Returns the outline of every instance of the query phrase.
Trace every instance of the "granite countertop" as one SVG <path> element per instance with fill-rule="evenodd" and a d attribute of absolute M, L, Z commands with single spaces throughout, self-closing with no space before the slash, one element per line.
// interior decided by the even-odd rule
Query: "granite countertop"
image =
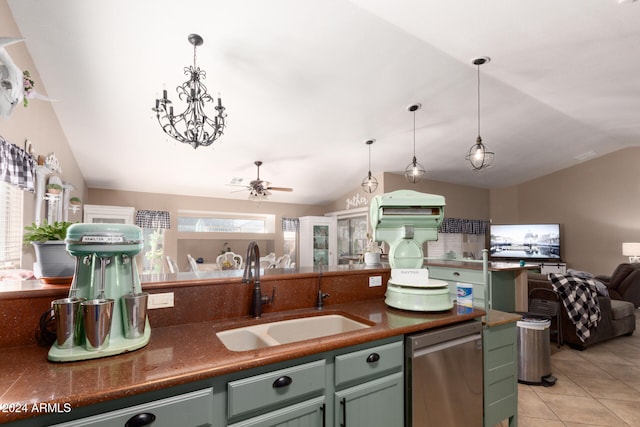
<path fill-rule="evenodd" d="M 70 404 L 74 408 L 183 384 L 282 361 L 394 336 L 402 335 L 482 317 L 486 313 L 479 309 L 463 314 L 458 314 L 456 307 L 448 311 L 436 313 L 424 313 L 399 310 L 386 306 L 382 299 L 332 305 L 321 311 L 309 308 L 265 314 L 258 320 L 247 317 L 152 328 L 151 339 L 148 345 L 142 349 L 116 356 L 78 362 L 54 363 L 47 360 L 48 349 L 34 345 L 4 348 L 0 355 L 0 390 L 5 390 L 0 397 L 0 404 L 4 407 L 10 404 Z M 258 323 L 321 314 L 340 314 L 374 323 L 372 327 L 347 333 L 250 351 L 237 352 L 229 351 L 215 335 L 219 331 Z M 0 423 L 27 418 L 34 414 L 0 411 Z"/>

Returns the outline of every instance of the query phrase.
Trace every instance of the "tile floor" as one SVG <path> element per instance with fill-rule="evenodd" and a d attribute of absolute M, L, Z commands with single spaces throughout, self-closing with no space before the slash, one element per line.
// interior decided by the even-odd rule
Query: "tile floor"
<path fill-rule="evenodd" d="M 620 337 L 590 347 L 583 351 L 574 350 L 564 344 L 560 349 L 552 342 L 551 353 L 552 374 L 558 379 L 554 386 L 547 387 L 518 384 L 519 400 L 518 405 L 519 427 L 529 427 L 628 426 L 640 426 L 640 308 L 636 312 L 636 331 L 632 337 Z M 504 420 L 501 425 L 506 427 L 508 423 Z"/>

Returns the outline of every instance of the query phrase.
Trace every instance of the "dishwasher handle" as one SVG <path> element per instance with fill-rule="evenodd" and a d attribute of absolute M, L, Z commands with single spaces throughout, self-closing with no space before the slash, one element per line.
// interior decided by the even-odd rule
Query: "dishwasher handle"
<path fill-rule="evenodd" d="M 416 358 L 421 356 L 439 351 L 448 348 L 453 347 L 474 341 L 479 340 L 479 349 L 483 348 L 482 347 L 482 334 L 474 334 L 467 336 L 444 342 L 443 342 L 426 347 L 423 348 L 415 349 L 410 356 L 412 358 Z"/>

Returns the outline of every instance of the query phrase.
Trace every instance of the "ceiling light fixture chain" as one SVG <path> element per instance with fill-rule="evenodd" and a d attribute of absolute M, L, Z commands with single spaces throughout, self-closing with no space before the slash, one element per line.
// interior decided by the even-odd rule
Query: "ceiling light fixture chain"
<path fill-rule="evenodd" d="M 183 113 L 175 115 L 172 102 L 167 96 L 167 91 L 163 90 L 163 97 L 156 100 L 153 110 L 156 114 L 158 122 L 165 133 L 180 142 L 189 144 L 195 149 L 201 146 L 208 146 L 222 136 L 226 127 L 226 109 L 222 104 L 220 94 L 217 98 L 216 113 L 212 119 L 205 114 L 205 103 L 214 103 L 214 98 L 207 92 L 207 88 L 202 82 L 206 77 L 206 72 L 197 66 L 197 47 L 203 44 L 203 38 L 196 34 L 189 34 L 188 39 L 194 48 L 193 61 L 193 66 L 185 67 L 184 74 L 190 77 L 187 81 L 177 87 L 176 91 L 180 100 L 187 103 L 187 107 Z"/>
<path fill-rule="evenodd" d="M 373 139 L 369 139 L 365 143 L 369 148 L 369 168 L 367 177 L 362 181 L 361 185 L 364 191 L 368 193 L 372 193 L 376 190 L 378 186 L 378 182 L 376 178 L 372 176 L 371 169 L 371 145 L 377 140 Z"/>
<path fill-rule="evenodd" d="M 480 57 L 472 59 L 472 63 L 477 66 L 477 123 L 478 135 L 475 144 L 470 149 L 468 153 L 465 157 L 466 160 L 470 162 L 471 166 L 474 171 L 479 171 L 490 167 L 494 158 L 494 152 L 488 151 L 486 146 L 483 143 L 480 134 L 480 66 L 490 61 L 490 57 Z"/>
<path fill-rule="evenodd" d="M 407 109 L 409 112 L 413 112 L 413 157 L 411 162 L 405 169 L 405 177 L 409 183 L 416 183 L 420 182 L 423 177 L 425 173 L 425 169 L 421 164 L 417 162 L 415 147 L 416 142 L 416 117 L 415 112 L 422 107 L 420 103 L 416 103 L 408 107 Z"/>

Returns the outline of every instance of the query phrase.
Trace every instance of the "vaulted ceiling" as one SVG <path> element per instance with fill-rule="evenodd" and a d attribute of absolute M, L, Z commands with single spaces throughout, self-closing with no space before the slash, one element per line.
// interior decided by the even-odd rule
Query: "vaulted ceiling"
<path fill-rule="evenodd" d="M 292 193 L 276 192 L 269 199 L 276 202 L 323 204 L 358 186 L 368 171 L 367 139 L 377 139 L 371 147 L 372 173 L 403 171 L 412 158 L 413 116 L 406 108 L 417 101 L 423 105 L 416 113 L 416 154 L 430 179 L 486 188 L 504 188 L 626 147 L 640 145 L 640 3 L 615 0 L 394 0 L 182 0 L 7 0 L 38 71 L 63 129 L 89 187 L 245 199 L 249 193 L 228 185 L 235 177 L 248 182 L 256 175 L 255 160 L 262 160 L 261 177 L 276 186 L 295 188 Z M 229 115 L 226 134 L 210 147 L 193 148 L 170 139 L 162 132 L 151 109 L 164 86 L 176 103 L 174 88 L 186 80 L 183 69 L 193 63 L 193 50 L 186 37 L 196 32 L 205 39 L 198 51 L 198 65 L 207 72 L 205 83 L 214 96 L 219 92 Z M 473 173 L 463 158 L 477 137 L 477 71 L 471 59 L 488 55 L 492 61 L 480 68 L 481 106 L 481 134 L 486 145 L 496 153 L 492 169 Z"/>

